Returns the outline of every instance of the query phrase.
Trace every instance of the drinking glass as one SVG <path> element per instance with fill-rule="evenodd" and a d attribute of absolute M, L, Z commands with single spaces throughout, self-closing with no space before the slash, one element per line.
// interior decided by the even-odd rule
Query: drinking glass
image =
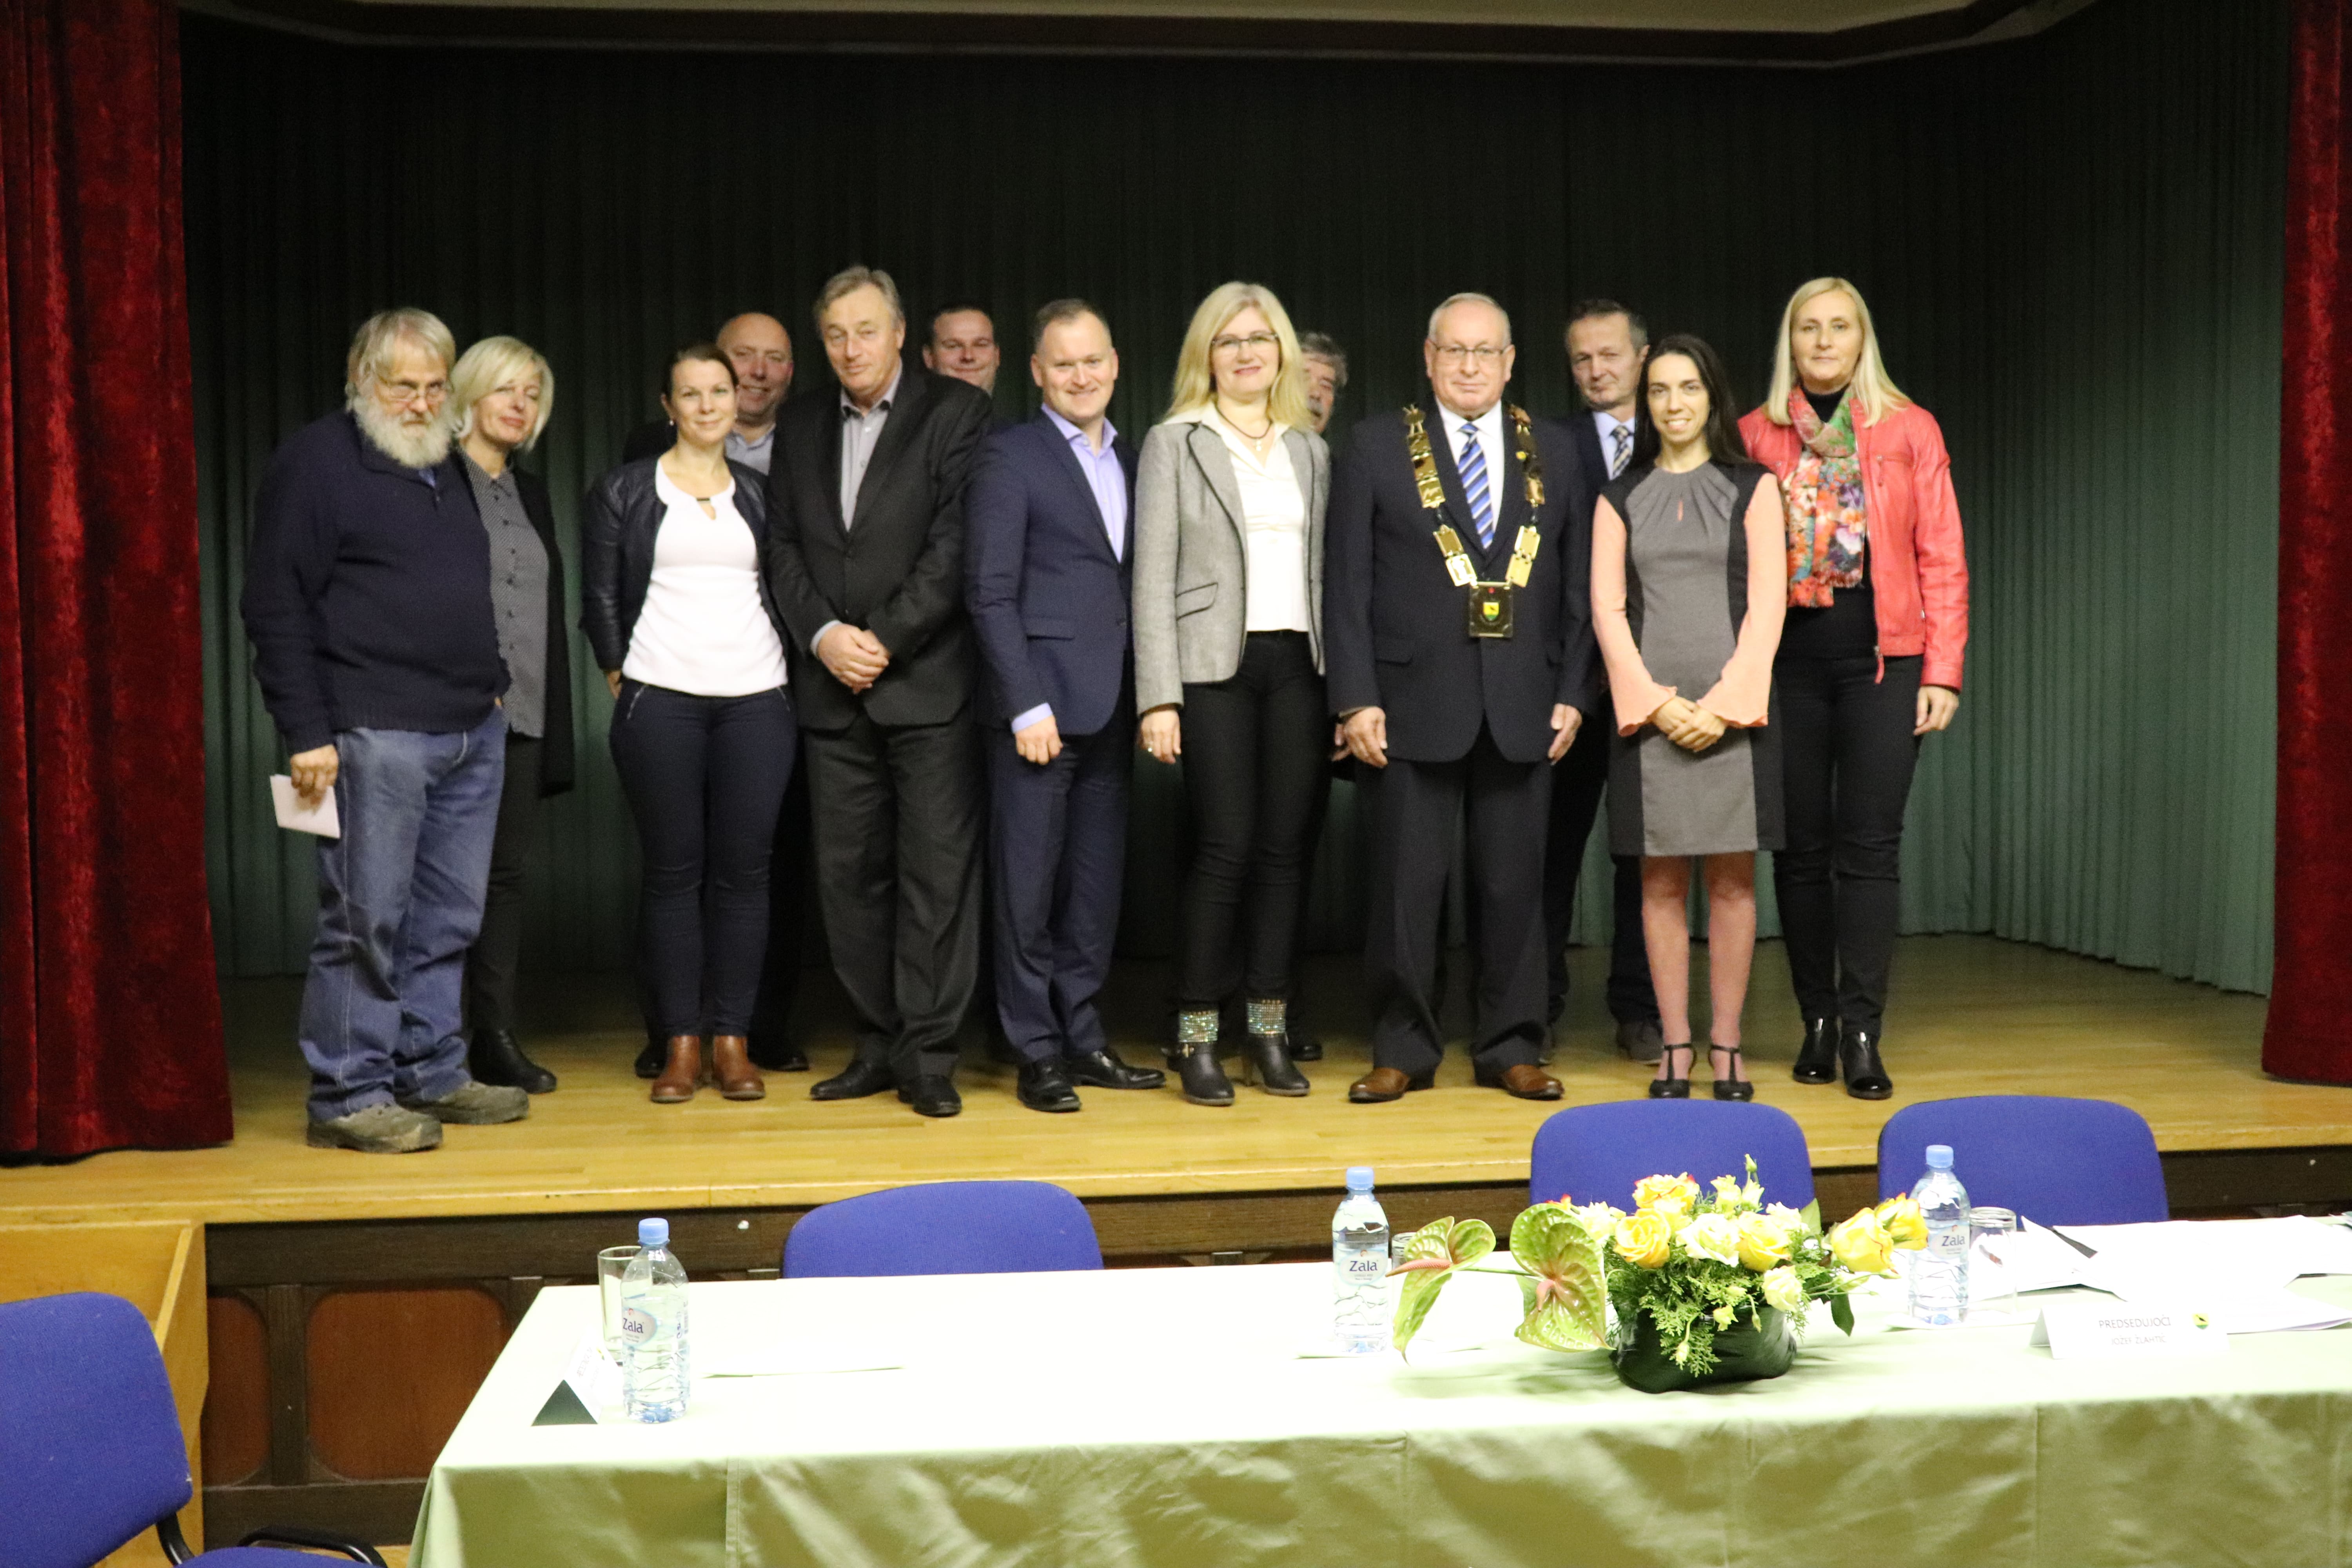
<path fill-rule="evenodd" d="M 622 1282 L 628 1266 L 643 1250 L 638 1245 L 626 1245 L 604 1248 L 596 1255 L 597 1273 L 601 1297 L 603 1339 L 608 1355 L 617 1363 L 622 1357 Z"/>
<path fill-rule="evenodd" d="M 2009 1245 L 2018 1227 L 2014 1212 L 1999 1206 L 1980 1205 L 1969 1209 L 1971 1283 L 1970 1308 L 1992 1314 L 2006 1314 L 2016 1310 L 2017 1300 L 2010 1282 Z M 1988 1292 L 1975 1288 L 1979 1281 L 1999 1287 L 1997 1291 Z"/>

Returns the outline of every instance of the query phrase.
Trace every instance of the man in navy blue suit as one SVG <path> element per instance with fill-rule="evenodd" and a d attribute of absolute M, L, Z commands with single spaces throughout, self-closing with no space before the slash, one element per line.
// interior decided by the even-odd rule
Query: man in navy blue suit
<path fill-rule="evenodd" d="M 1127 1066 L 1110 1050 L 1097 1003 L 1110 966 L 1121 892 L 1128 787 L 1136 724 L 1129 638 L 1129 548 L 1136 457 L 1106 417 L 1119 363 L 1102 316 L 1082 300 L 1045 305 L 1034 318 L 1031 372 L 1045 403 L 1036 418 L 991 436 L 975 464 L 967 499 L 967 605 L 982 653 L 981 710 L 992 792 L 990 846 L 995 976 L 1000 1019 L 1021 1064 L 1016 1092 L 1024 1105 L 1045 1112 L 1080 1110 L 1076 1084 L 1120 1089 L 1160 1088 L 1162 1072 Z"/>

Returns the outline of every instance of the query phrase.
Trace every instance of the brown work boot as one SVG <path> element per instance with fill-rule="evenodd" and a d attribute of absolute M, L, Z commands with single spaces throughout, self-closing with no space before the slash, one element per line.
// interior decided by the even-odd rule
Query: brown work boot
<path fill-rule="evenodd" d="M 724 1098 L 732 1100 L 754 1100 L 765 1098 L 765 1089 L 761 1075 L 749 1059 L 748 1040 L 744 1036 L 719 1035 L 712 1037 L 712 1074 Z"/>
<path fill-rule="evenodd" d="M 651 1087 L 650 1099 L 654 1103 L 682 1103 L 693 1098 L 701 1081 L 700 1037 L 690 1035 L 677 1035 L 667 1037 L 666 1063 Z"/>

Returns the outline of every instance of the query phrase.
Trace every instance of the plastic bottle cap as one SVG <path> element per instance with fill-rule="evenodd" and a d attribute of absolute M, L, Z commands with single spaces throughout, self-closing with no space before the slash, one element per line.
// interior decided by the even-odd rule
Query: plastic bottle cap
<path fill-rule="evenodd" d="M 1370 1167 L 1348 1167 L 1345 1177 L 1347 1188 L 1349 1193 L 1370 1193 L 1374 1187 L 1374 1170 Z"/>
<path fill-rule="evenodd" d="M 1953 1165 L 1953 1152 L 1948 1145 L 1934 1144 L 1927 1147 L 1926 1153 L 1927 1164 L 1930 1170 L 1948 1171 Z"/>
<path fill-rule="evenodd" d="M 638 1240 L 641 1247 L 650 1249 L 666 1247 L 669 1239 L 669 1225 L 665 1217 L 648 1217 L 641 1220 L 638 1228 Z"/>

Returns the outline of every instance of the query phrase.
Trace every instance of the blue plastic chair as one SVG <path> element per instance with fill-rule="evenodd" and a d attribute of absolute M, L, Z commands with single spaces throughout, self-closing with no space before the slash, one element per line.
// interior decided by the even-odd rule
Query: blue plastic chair
<path fill-rule="evenodd" d="M 1881 1198 L 1906 1192 L 1925 1170 L 1925 1149 L 1933 1142 L 1954 1149 L 1954 1172 L 1966 1188 L 1971 1204 L 2002 1206 L 2045 1226 L 2159 1222 L 2170 1217 L 2166 1185 L 2156 1142 L 2145 1120 L 2127 1107 L 2098 1100 L 2030 1096 L 1981 1096 L 1921 1102 L 1904 1107 L 1883 1126 L 1876 1149 Z"/>
<path fill-rule="evenodd" d="M 1643 1176 L 1688 1173 L 1705 1188 L 1717 1175 L 1743 1176 L 1745 1157 L 1754 1157 L 1766 1201 L 1801 1209 L 1814 1197 L 1809 1151 L 1801 1129 L 1785 1111 L 1757 1102 L 1661 1101 L 1645 1099 L 1570 1108 L 1552 1115 L 1538 1129 L 1531 1153 L 1530 1202 L 1556 1201 L 1565 1194 L 1578 1203 L 1602 1202 L 1630 1209 L 1634 1184 Z"/>
<path fill-rule="evenodd" d="M 290 1555 L 266 1543 L 325 1548 L 383 1568 L 383 1559 L 371 1547 L 302 1531 L 269 1530 L 248 1535 L 240 1546 L 192 1556 L 175 1518 L 191 1499 L 191 1479 L 171 1386 L 149 1323 L 131 1302 L 111 1294 L 72 1293 L 0 1305 L 0 1525 L 9 1568 L 87 1568 L 150 1529 L 155 1530 L 168 1561 L 224 1568 L 293 1568 Z"/>
<path fill-rule="evenodd" d="M 795 1223 L 786 1237 L 782 1270 L 787 1279 L 1095 1270 L 1103 1268 L 1100 1248 L 1088 1215 L 1075 1195 L 1052 1184 L 1024 1181 L 977 1181 L 916 1184 L 865 1194 L 816 1207 Z"/>

